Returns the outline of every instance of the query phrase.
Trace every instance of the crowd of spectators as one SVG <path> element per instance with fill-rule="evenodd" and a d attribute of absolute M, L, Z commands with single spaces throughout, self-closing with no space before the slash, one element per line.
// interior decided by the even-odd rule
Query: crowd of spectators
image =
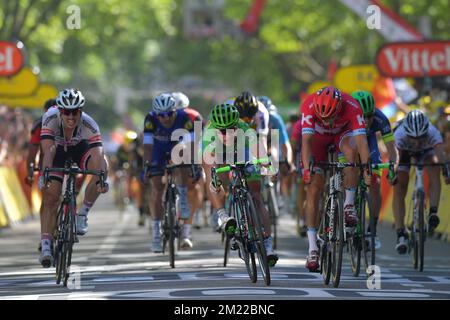
<path fill-rule="evenodd" d="M 0 105 L 0 166 L 16 166 L 24 160 L 27 156 L 28 144 L 33 121 L 33 117 L 30 113 L 18 108 L 9 108 L 4 105 Z"/>

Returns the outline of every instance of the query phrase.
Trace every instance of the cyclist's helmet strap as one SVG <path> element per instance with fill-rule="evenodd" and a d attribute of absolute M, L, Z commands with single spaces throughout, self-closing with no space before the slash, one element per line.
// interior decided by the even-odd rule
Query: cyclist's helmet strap
<path fill-rule="evenodd" d="M 358 91 L 356 91 L 351 94 L 354 99 L 358 102 L 363 112 L 364 117 L 365 116 L 370 116 L 374 114 L 375 110 L 375 104 L 373 96 L 370 92 L 362 90 Z"/>

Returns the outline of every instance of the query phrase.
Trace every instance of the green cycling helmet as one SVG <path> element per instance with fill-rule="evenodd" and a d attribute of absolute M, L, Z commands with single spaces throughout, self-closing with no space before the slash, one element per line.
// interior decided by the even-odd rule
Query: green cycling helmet
<path fill-rule="evenodd" d="M 351 95 L 354 99 L 358 101 L 363 112 L 364 117 L 365 116 L 372 116 L 375 111 L 375 105 L 373 96 L 370 92 L 361 90 L 360 91 L 356 91 L 351 94 Z"/>
<path fill-rule="evenodd" d="M 239 113 L 237 109 L 234 105 L 225 103 L 224 104 L 220 104 L 213 107 L 210 113 L 210 122 L 213 128 L 220 129 L 225 129 L 233 127 L 238 123 L 239 119 Z"/>

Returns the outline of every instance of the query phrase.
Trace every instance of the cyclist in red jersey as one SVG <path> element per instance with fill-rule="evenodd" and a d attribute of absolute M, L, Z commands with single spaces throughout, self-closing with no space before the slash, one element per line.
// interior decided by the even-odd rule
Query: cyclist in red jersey
<path fill-rule="evenodd" d="M 30 168 L 30 166 L 35 167 L 36 156 L 40 149 L 40 144 L 41 138 L 40 138 L 42 123 L 43 116 L 42 116 L 34 122 L 32 128 L 28 148 L 27 164 Z M 45 102 L 44 107 L 44 113 L 48 111 L 48 109 L 56 105 L 56 99 L 50 99 Z M 30 186 L 32 185 L 34 179 L 33 175 L 33 171 L 29 171 L 27 176 L 25 179 L 26 184 Z M 42 153 L 40 153 L 39 163 L 40 165 Z"/>
<path fill-rule="evenodd" d="M 309 254 L 307 258 L 306 267 L 311 271 L 316 271 L 319 267 L 319 254 L 316 241 L 317 237 L 317 227 L 319 226 L 320 216 L 318 212 L 318 206 L 324 185 L 323 169 L 318 166 L 314 168 L 316 174 L 312 176 L 309 167 L 310 157 L 313 156 L 316 163 L 327 160 L 327 146 L 334 144 L 340 159 L 344 156 L 346 162 L 358 162 L 358 153 L 362 163 L 369 163 L 369 151 L 366 134 L 364 117 L 357 101 L 347 94 L 341 92 L 332 86 L 323 88 L 306 98 L 301 107 L 302 119 L 302 145 L 303 179 L 305 183 L 309 185 L 307 189 L 306 214 L 307 232 L 309 244 Z M 345 189 L 344 213 L 346 226 L 352 228 L 358 223 L 354 204 L 356 187 L 358 182 L 358 168 L 344 168 L 344 174 L 343 185 Z M 369 171 L 364 170 L 364 179 L 366 184 L 370 186 L 371 178 Z"/>

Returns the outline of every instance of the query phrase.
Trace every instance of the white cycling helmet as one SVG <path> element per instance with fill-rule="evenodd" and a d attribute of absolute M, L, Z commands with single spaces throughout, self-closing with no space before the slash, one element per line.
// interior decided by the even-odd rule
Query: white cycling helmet
<path fill-rule="evenodd" d="M 153 103 L 153 110 L 157 112 L 164 112 L 174 110 L 176 106 L 176 102 L 172 95 L 172 94 L 167 93 L 163 93 L 154 98 Z"/>
<path fill-rule="evenodd" d="M 265 96 L 258 96 L 257 99 L 259 101 L 264 105 L 269 112 L 277 113 L 277 109 L 275 105 L 273 104 L 271 99 L 269 97 Z"/>
<path fill-rule="evenodd" d="M 172 95 L 176 102 L 176 108 L 179 109 L 183 109 L 188 107 L 190 102 L 189 99 L 184 93 L 180 92 L 173 92 Z"/>
<path fill-rule="evenodd" d="M 406 117 L 403 121 L 403 126 L 406 134 L 413 138 L 418 138 L 424 136 L 428 132 L 429 124 L 429 120 L 423 112 L 419 110 L 413 110 L 408 113 Z"/>
<path fill-rule="evenodd" d="M 58 96 L 56 99 L 56 103 L 58 107 L 66 109 L 75 109 L 83 107 L 85 103 L 85 99 L 82 93 L 77 89 L 73 88 L 70 88 L 60 91 Z"/>

